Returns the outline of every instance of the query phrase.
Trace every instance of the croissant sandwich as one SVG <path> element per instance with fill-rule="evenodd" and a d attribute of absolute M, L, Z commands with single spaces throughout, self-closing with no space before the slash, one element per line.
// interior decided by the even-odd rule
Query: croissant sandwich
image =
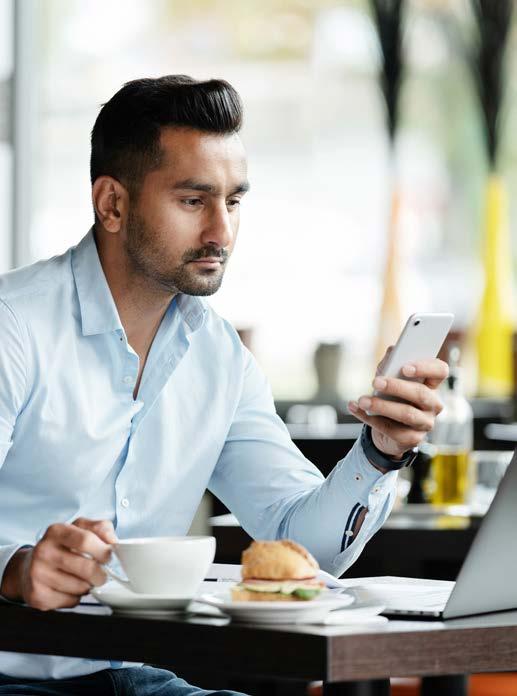
<path fill-rule="evenodd" d="M 237 601 L 307 601 L 316 598 L 326 585 L 315 578 L 320 565 L 302 545 L 290 540 L 280 540 L 278 541 L 255 541 L 242 553 L 242 581 L 232 589 L 232 600 Z"/>

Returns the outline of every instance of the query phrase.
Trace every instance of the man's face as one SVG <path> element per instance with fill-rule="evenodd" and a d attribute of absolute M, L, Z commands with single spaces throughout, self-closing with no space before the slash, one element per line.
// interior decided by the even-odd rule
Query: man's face
<path fill-rule="evenodd" d="M 226 265 L 234 247 L 239 225 L 239 203 L 248 187 L 246 159 L 243 146 L 238 135 L 216 135 L 185 128 L 164 128 L 161 133 L 162 163 L 159 169 L 149 172 L 142 182 L 137 201 L 131 204 L 126 224 L 125 246 L 131 269 L 162 289 L 171 293 L 180 292 L 192 295 L 212 295 L 220 287 Z"/>

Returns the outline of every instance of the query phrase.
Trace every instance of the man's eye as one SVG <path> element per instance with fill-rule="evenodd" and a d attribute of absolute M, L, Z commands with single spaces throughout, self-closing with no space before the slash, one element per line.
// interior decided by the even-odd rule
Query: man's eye
<path fill-rule="evenodd" d="M 240 199 L 229 199 L 227 203 L 228 207 L 236 207 L 240 205 Z"/>
<path fill-rule="evenodd" d="M 187 199 L 183 199 L 182 202 L 183 203 L 190 207 L 194 207 L 202 203 L 202 200 L 198 198 L 189 198 Z"/>

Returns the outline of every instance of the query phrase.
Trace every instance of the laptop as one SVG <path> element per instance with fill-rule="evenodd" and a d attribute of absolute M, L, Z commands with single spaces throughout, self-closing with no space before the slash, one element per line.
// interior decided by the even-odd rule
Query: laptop
<path fill-rule="evenodd" d="M 443 583 L 444 589 L 430 586 L 424 591 L 417 591 L 413 597 L 407 585 L 404 592 L 390 591 L 390 586 L 386 585 L 384 603 L 386 608 L 383 614 L 392 618 L 434 619 L 441 620 L 500 611 L 517 609 L 517 551 L 515 541 L 515 531 L 517 527 L 517 454 L 516 450 L 465 559 L 455 583 Z"/>

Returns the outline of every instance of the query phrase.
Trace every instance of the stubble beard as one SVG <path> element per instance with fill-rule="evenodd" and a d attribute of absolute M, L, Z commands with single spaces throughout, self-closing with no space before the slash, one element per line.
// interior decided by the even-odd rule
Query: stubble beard
<path fill-rule="evenodd" d="M 188 249 L 183 255 L 182 261 L 172 269 L 164 268 L 164 258 L 163 251 L 155 246 L 152 233 L 142 218 L 131 210 L 128 215 L 126 231 L 127 235 L 126 254 L 132 271 L 142 278 L 146 284 L 171 294 L 181 293 L 197 296 L 209 296 L 215 293 L 221 286 L 228 257 L 228 253 L 223 250 L 216 253 L 208 249 L 204 250 Z M 220 268 L 216 271 L 198 268 L 190 261 L 210 255 L 215 256 L 220 256 L 222 260 Z"/>

